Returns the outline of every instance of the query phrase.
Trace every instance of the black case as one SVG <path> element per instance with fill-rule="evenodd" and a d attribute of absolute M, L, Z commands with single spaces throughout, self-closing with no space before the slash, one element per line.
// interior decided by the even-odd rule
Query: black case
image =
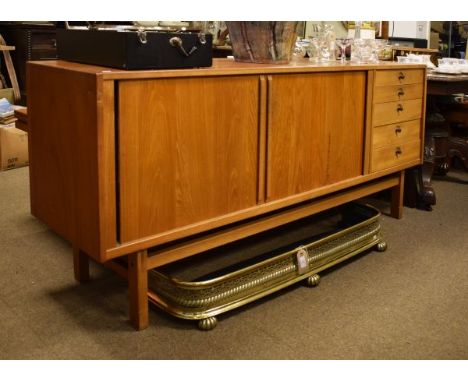
<path fill-rule="evenodd" d="M 102 66 L 124 69 L 153 69 L 207 67 L 212 66 L 212 34 L 203 35 L 206 43 L 202 43 L 199 33 L 191 32 L 145 31 L 146 43 L 142 43 L 140 34 L 136 31 L 128 31 L 122 32 L 111 30 L 81 30 L 57 29 L 57 43 L 58 57 L 61 59 Z M 182 46 L 188 54 L 195 46 L 197 48 L 188 57 L 178 48 L 168 41 L 174 37 L 179 37 L 182 41 Z"/>

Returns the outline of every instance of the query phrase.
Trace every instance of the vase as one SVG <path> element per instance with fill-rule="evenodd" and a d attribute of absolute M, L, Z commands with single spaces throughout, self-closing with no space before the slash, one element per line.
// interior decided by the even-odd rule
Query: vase
<path fill-rule="evenodd" d="M 297 21 L 230 21 L 226 23 L 232 45 L 234 58 L 236 61 L 245 62 L 277 64 L 284 64 L 290 61 L 296 38 L 296 33 Z"/>

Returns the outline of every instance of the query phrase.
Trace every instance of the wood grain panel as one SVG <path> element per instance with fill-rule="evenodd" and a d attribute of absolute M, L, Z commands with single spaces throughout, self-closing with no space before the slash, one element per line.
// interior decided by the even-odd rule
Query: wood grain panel
<path fill-rule="evenodd" d="M 424 78 L 424 71 L 420 69 L 403 69 L 399 70 L 378 70 L 376 73 L 375 84 L 376 86 L 387 85 L 400 85 L 418 83 L 422 83 Z"/>
<path fill-rule="evenodd" d="M 147 295 L 148 289 L 147 254 L 146 250 L 139 252 L 128 255 L 128 270 L 127 274 L 128 278 L 129 296 L 129 314 L 130 322 L 136 330 L 142 330 L 148 327 L 149 322 L 148 311 L 148 300 Z"/>
<path fill-rule="evenodd" d="M 411 140 L 420 139 L 421 124 L 421 120 L 417 118 L 417 120 L 375 127 L 372 134 L 372 147 L 375 148 L 382 147 L 390 144 L 397 145 Z"/>
<path fill-rule="evenodd" d="M 33 214 L 78 248 L 100 261 L 110 245 L 101 247 L 101 227 L 111 231 L 116 229 L 112 221 L 104 221 L 106 216 L 101 209 L 100 202 L 109 196 L 102 195 L 99 166 L 104 158 L 111 162 L 114 141 L 106 134 L 113 134 L 111 123 L 104 129 L 101 125 L 100 108 L 105 106 L 108 114 L 113 112 L 109 101 L 100 102 L 104 91 L 98 80 L 96 75 L 28 64 L 28 116 L 30 157 L 31 209 Z M 107 173 L 106 181 L 111 182 L 105 189 L 110 192 L 115 190 L 113 173 Z M 103 152 L 98 152 L 100 146 L 105 147 Z M 110 236 L 106 233 L 108 241 Z M 107 96 L 112 98 L 112 93 Z"/>
<path fill-rule="evenodd" d="M 423 98 L 423 83 L 416 83 L 418 84 L 403 85 L 381 86 L 375 86 L 374 93 L 373 102 L 378 103 L 396 101 L 414 99 L 419 99 Z"/>
<path fill-rule="evenodd" d="M 256 75 L 243 77 L 176 79 L 121 82 L 119 86 L 119 139 L 120 207 L 121 241 L 125 242 L 180 227 L 253 206 L 257 203 L 259 108 L 259 79 Z"/>
<path fill-rule="evenodd" d="M 110 80 L 103 80 L 98 77 L 97 88 L 97 110 L 98 126 L 97 133 L 98 159 L 99 215 L 99 226 L 101 242 L 101 253 L 105 253 L 105 249 L 115 246 L 117 242 L 116 190 L 116 165 L 115 161 L 116 157 L 115 140 L 115 96 L 114 92 L 115 82 Z"/>
<path fill-rule="evenodd" d="M 423 70 L 426 68 L 425 64 L 405 64 L 389 61 L 381 61 L 377 63 L 368 63 L 362 64 L 354 62 L 347 62 L 345 67 L 339 62 L 333 62 L 317 63 L 313 62 L 308 59 L 301 59 L 292 61 L 288 64 L 272 64 L 244 63 L 235 61 L 231 59 L 219 58 L 215 58 L 211 67 L 202 68 L 174 69 L 142 70 L 125 70 L 84 64 L 68 61 L 58 60 L 36 61 L 35 64 L 45 66 L 88 73 L 101 74 L 104 80 L 126 80 L 135 79 L 197 77 L 237 75 L 260 75 L 280 73 L 298 73 L 329 72 L 356 71 L 381 70 L 385 71 L 391 69 L 396 71 L 407 70 Z"/>
<path fill-rule="evenodd" d="M 390 145 L 373 150 L 371 165 L 371 172 L 387 169 L 420 159 L 420 151 L 421 141 L 417 139 L 412 141 L 407 142 L 397 145 Z"/>
<path fill-rule="evenodd" d="M 363 167 L 363 152 L 366 82 L 366 72 L 343 72 L 339 73 L 323 73 L 304 75 L 282 75 L 272 76 L 269 89 L 269 104 L 267 193 L 268 201 L 285 197 L 361 175 Z"/>
<path fill-rule="evenodd" d="M 423 103 L 422 99 L 415 100 L 410 100 L 394 102 L 381 103 L 373 105 L 373 125 L 376 126 L 384 125 L 421 118 L 422 117 Z"/>
<path fill-rule="evenodd" d="M 215 232 L 193 240 L 184 241 L 179 244 L 164 249 L 159 251 L 151 252 L 148 258 L 148 269 L 155 268 L 202 252 L 255 234 L 311 215 L 343 204 L 388 188 L 394 187 L 399 184 L 399 178 L 392 176 L 388 176 L 359 186 L 319 198 L 276 213 L 260 217 L 253 221 L 246 223 L 241 223 Z"/>
<path fill-rule="evenodd" d="M 365 121 L 364 134 L 364 147 L 363 170 L 363 174 L 366 175 L 369 173 L 370 169 L 371 146 L 372 132 L 372 107 L 371 107 L 373 100 L 374 83 L 375 75 L 375 70 L 369 70 L 367 73 L 367 83 L 366 90 L 367 88 L 366 101 Z"/>
<path fill-rule="evenodd" d="M 259 123 L 259 135 L 258 156 L 259 154 L 258 163 L 258 177 L 257 200 L 258 204 L 264 203 L 265 201 L 266 188 L 265 184 L 266 172 L 266 148 L 267 116 L 267 96 L 268 98 L 267 81 L 266 76 L 259 76 L 260 97 L 259 108 L 259 114 L 260 118 Z"/>

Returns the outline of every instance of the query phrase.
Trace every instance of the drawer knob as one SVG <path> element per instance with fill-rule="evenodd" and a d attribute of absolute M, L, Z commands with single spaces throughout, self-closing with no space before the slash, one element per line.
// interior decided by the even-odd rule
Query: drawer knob
<path fill-rule="evenodd" d="M 403 88 L 399 88 L 398 91 L 397 96 L 398 94 L 398 97 L 404 96 L 405 93 L 404 92 Z"/>
<path fill-rule="evenodd" d="M 402 131 L 401 127 L 399 126 L 398 125 L 395 129 L 395 134 L 398 136 Z"/>
<path fill-rule="evenodd" d="M 397 147 L 395 151 L 395 154 L 397 157 L 402 154 L 402 151 L 400 147 Z"/>
<path fill-rule="evenodd" d="M 403 111 L 404 109 L 402 105 L 403 104 L 398 104 L 397 108 L 397 112 L 399 113 Z"/>
<path fill-rule="evenodd" d="M 398 78 L 400 81 L 404 80 L 405 78 L 405 74 L 402 72 L 400 72 Z"/>

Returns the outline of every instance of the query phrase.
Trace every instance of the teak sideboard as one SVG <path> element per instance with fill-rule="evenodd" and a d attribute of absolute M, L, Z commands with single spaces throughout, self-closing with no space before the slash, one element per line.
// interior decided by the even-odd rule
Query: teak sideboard
<path fill-rule="evenodd" d="M 422 162 L 424 127 L 426 72 L 425 66 L 393 63 L 367 64 L 312 64 L 305 60 L 287 65 L 273 65 L 238 63 L 228 59 L 215 59 L 211 68 L 172 70 L 124 71 L 62 61 L 30 62 L 28 66 L 28 116 L 30 163 L 31 212 L 73 245 L 75 278 L 82 282 L 89 278 L 88 262 L 90 258 L 111 268 L 128 280 L 130 321 L 138 330 L 148 326 L 148 270 L 299 219 L 385 189 L 392 189 L 391 214 L 399 219 L 402 213 L 404 170 Z"/>

